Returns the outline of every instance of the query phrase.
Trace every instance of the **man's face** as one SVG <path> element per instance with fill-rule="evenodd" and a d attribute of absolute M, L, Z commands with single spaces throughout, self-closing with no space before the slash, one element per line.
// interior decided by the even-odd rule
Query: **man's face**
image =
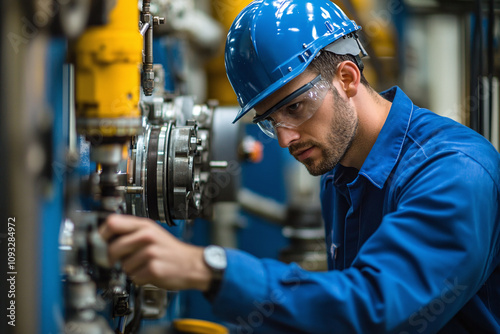
<path fill-rule="evenodd" d="M 308 120 L 296 127 L 277 127 L 276 131 L 280 147 L 288 148 L 290 152 L 297 160 L 305 165 L 311 175 L 321 175 L 334 168 L 345 156 L 355 137 L 358 124 L 358 117 L 352 105 L 343 97 L 339 93 L 332 83 L 319 108 Z M 286 96 L 314 78 L 314 74 L 303 74 L 288 84 L 256 108 L 258 115 L 262 113 Z"/>

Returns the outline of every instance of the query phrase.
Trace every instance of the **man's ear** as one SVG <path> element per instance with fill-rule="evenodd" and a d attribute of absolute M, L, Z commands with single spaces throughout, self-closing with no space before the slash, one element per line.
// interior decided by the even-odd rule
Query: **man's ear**
<path fill-rule="evenodd" d="M 361 78 L 361 73 L 359 69 L 356 64 L 351 61 L 345 61 L 340 63 L 337 69 L 336 75 L 342 88 L 346 94 L 349 99 L 357 94 Z"/>

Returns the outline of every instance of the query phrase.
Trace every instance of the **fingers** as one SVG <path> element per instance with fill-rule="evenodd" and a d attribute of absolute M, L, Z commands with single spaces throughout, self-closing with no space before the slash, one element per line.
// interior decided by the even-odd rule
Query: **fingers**
<path fill-rule="evenodd" d="M 154 224 L 154 222 L 148 219 L 135 217 L 136 216 L 120 215 L 114 214 L 109 216 L 108 217 L 105 223 L 100 227 L 99 231 L 104 240 L 108 241 L 114 236 L 132 233 L 136 231 L 149 224 Z"/>
<path fill-rule="evenodd" d="M 151 277 L 151 273 L 148 264 L 144 264 L 133 273 L 130 273 L 129 275 L 134 283 L 138 285 L 153 284 L 161 288 L 161 286 L 157 284 L 155 284 L 155 280 Z"/>
<path fill-rule="evenodd" d="M 148 226 L 144 226 L 143 228 L 131 233 L 123 235 L 111 242 L 108 246 L 108 253 L 110 262 L 113 263 L 119 260 L 121 260 L 133 254 L 150 245 L 155 243 L 158 235 L 152 228 Z"/>
<path fill-rule="evenodd" d="M 171 265 L 160 260 L 151 260 L 137 267 L 138 268 L 129 274 L 129 275 L 134 283 L 138 285 L 151 284 L 163 289 L 170 290 L 179 290 L 192 288 L 182 276 L 175 274 Z"/>
<path fill-rule="evenodd" d="M 139 252 L 143 249 L 151 246 L 162 247 L 175 246 L 180 242 L 165 230 L 153 221 L 148 219 L 124 215 L 110 215 L 104 224 L 100 227 L 100 233 L 103 238 L 108 244 L 108 254 L 110 262 L 113 263 L 117 261 L 121 261 L 135 253 Z"/>
<path fill-rule="evenodd" d="M 132 277 L 137 277 L 137 272 L 144 267 L 148 267 L 150 262 L 154 261 L 156 254 L 153 246 L 149 246 L 151 247 L 144 248 L 137 252 L 124 259 L 121 264 L 122 264 L 122 268 L 126 274 Z"/>
<path fill-rule="evenodd" d="M 205 276 L 209 278 L 211 274 L 204 263 L 202 257 L 203 249 L 180 241 L 152 220 L 126 215 L 110 215 L 99 230 L 102 237 L 108 244 L 108 256 L 111 263 L 120 261 L 122 270 L 138 285 L 150 283 L 162 288 L 173 290 L 199 288 L 199 283 Z"/>

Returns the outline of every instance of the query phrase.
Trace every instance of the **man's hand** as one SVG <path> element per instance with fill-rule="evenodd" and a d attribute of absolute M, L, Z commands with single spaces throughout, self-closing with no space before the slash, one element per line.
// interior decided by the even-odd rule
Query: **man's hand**
<path fill-rule="evenodd" d="M 148 219 L 124 215 L 110 215 L 99 231 L 104 239 L 108 244 L 108 254 L 111 264 L 120 261 L 122 269 L 138 285 L 149 283 L 161 288 L 169 290 L 197 289 L 203 291 L 207 291 L 212 274 L 210 270 L 203 261 L 203 248 L 181 242 L 153 221 Z"/>

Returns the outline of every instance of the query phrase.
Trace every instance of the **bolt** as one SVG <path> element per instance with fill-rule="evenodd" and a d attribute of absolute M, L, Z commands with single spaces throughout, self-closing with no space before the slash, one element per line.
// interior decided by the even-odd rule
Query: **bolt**
<path fill-rule="evenodd" d="M 194 137 L 194 136 L 190 138 L 190 144 L 189 146 L 190 152 L 196 152 L 197 148 L 197 137 Z"/>
<path fill-rule="evenodd" d="M 158 25 L 166 23 L 165 22 L 165 18 L 163 17 L 154 16 L 153 19 L 153 21 L 154 25 Z"/>
<path fill-rule="evenodd" d="M 151 96 L 154 89 L 154 72 L 152 72 L 146 71 L 148 72 L 144 72 L 143 80 L 142 82 L 145 95 L 150 96 Z"/>

